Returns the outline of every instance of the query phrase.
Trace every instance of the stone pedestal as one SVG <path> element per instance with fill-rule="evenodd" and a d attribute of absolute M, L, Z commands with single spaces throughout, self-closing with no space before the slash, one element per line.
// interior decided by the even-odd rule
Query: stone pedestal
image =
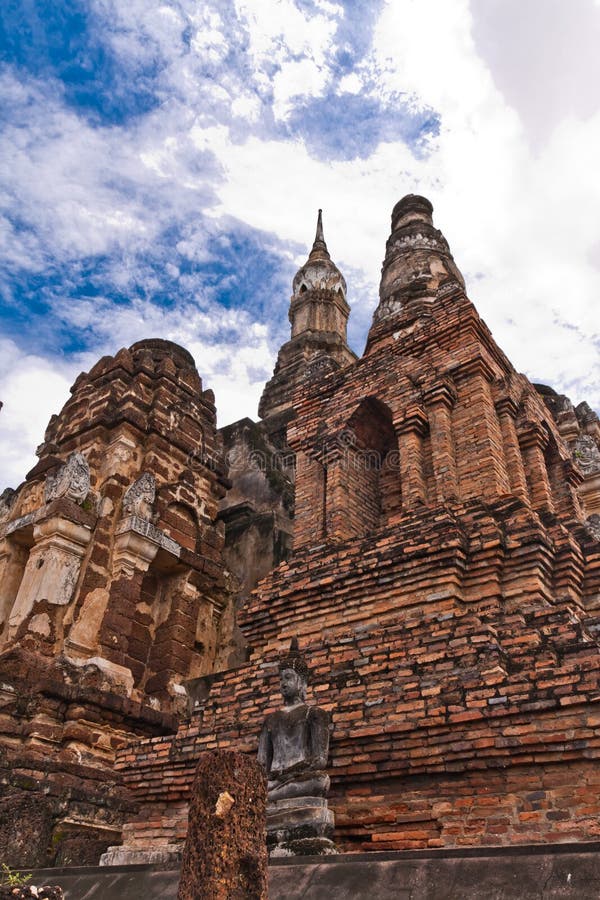
<path fill-rule="evenodd" d="M 131 849 L 120 845 L 110 846 L 107 851 L 100 856 L 99 867 L 129 866 L 134 865 L 151 865 L 159 867 L 164 870 L 177 869 L 181 863 L 182 855 L 182 844 L 167 844 L 154 849 Z"/>
<path fill-rule="evenodd" d="M 271 857 L 284 856 L 298 856 L 334 854 L 338 852 L 332 841 L 334 829 L 334 813 L 328 807 L 327 800 L 322 797 L 309 796 L 283 799 L 267 805 L 267 844 Z"/>

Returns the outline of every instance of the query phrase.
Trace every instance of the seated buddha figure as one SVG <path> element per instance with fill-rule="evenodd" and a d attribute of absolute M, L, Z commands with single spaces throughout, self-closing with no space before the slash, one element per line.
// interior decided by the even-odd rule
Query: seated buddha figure
<path fill-rule="evenodd" d="M 328 712 L 316 706 L 306 704 L 306 695 L 309 673 L 304 657 L 299 651 L 297 639 L 293 638 L 289 653 L 281 660 L 279 667 L 280 683 L 283 705 L 279 710 L 267 716 L 260 735 L 258 757 L 268 775 L 268 802 L 272 804 L 280 800 L 299 797 L 324 797 L 329 789 L 330 780 L 325 771 L 329 749 L 330 717 Z"/>

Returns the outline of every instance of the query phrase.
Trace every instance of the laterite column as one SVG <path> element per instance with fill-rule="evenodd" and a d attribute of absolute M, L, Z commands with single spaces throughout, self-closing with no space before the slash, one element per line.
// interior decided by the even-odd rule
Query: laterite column
<path fill-rule="evenodd" d="M 519 433 L 519 442 L 523 456 L 524 465 L 532 505 L 535 509 L 553 512 L 554 506 L 544 454 L 549 438 L 548 433 L 536 422 L 525 422 Z"/>
<path fill-rule="evenodd" d="M 396 429 L 399 454 L 403 512 L 408 512 L 427 503 L 427 488 L 424 474 L 423 457 L 423 439 L 427 431 L 428 425 L 427 417 L 424 410 L 418 406 L 408 410 L 404 419 Z"/>
<path fill-rule="evenodd" d="M 495 404 L 502 436 L 507 472 L 511 491 L 525 501 L 529 501 L 527 482 L 515 422 L 518 410 L 517 404 L 509 397 L 504 397 Z"/>
<path fill-rule="evenodd" d="M 441 503 L 458 499 L 457 473 L 452 423 L 452 411 L 456 398 L 456 393 L 450 382 L 442 382 L 432 387 L 425 395 L 425 399 L 429 421 L 433 466 L 435 478 L 437 500 Z"/>

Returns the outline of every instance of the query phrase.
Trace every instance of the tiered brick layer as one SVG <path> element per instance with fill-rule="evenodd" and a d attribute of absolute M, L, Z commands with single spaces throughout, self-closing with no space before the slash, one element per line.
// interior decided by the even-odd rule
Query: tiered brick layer
<path fill-rule="evenodd" d="M 313 663 L 313 699 L 333 712 L 331 805 L 336 815 L 336 840 L 346 849 L 387 849 L 596 838 L 600 799 L 596 760 L 600 753 L 600 653 L 596 637 L 600 618 L 585 606 L 596 596 L 599 551 L 580 526 L 545 525 L 529 508 L 513 498 L 490 506 L 477 503 L 411 515 L 400 529 L 391 527 L 366 540 L 300 552 L 262 583 L 260 592 L 244 616 L 244 626 L 251 641 L 264 643 L 248 665 L 206 681 L 207 697 L 175 738 L 155 738 L 122 752 L 119 765 L 144 812 L 126 827 L 126 844 L 137 849 L 181 839 L 185 832 L 185 813 L 193 770 L 200 752 L 218 747 L 254 751 L 263 716 L 278 705 L 277 659 L 295 633 Z M 566 546 L 580 564 L 585 553 L 590 591 L 571 601 Z"/>

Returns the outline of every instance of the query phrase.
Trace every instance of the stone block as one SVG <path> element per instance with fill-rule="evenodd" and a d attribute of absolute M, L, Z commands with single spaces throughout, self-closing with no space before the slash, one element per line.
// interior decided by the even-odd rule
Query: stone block
<path fill-rule="evenodd" d="M 267 855 L 264 834 L 265 825 L 266 781 L 264 773 L 257 761 L 238 752 L 216 752 L 203 755 L 197 767 L 190 806 L 188 834 L 184 852 L 178 896 L 178 900 L 267 900 Z"/>

